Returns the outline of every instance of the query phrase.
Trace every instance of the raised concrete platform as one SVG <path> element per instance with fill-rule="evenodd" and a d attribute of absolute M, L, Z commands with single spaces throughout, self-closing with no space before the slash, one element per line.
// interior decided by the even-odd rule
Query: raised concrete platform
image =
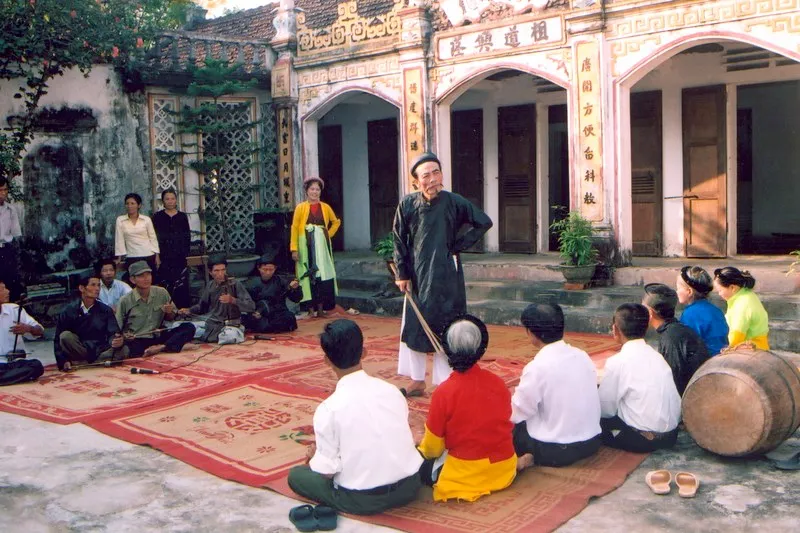
<path fill-rule="evenodd" d="M 607 333 L 614 309 L 621 303 L 642 301 L 644 283 L 659 282 L 674 286 L 679 270 L 687 261 L 682 258 L 643 259 L 638 266 L 615 269 L 613 286 L 574 291 L 563 290 L 563 277 L 557 269 L 559 259 L 556 254 L 537 255 L 465 254 L 464 263 L 469 311 L 488 323 L 499 324 L 519 324 L 520 313 L 530 302 L 549 301 L 558 303 L 564 308 L 568 331 Z M 800 292 L 794 287 L 800 276 L 786 277 L 788 260 L 772 257 L 696 262 L 709 270 L 731 264 L 751 271 L 757 280 L 756 288 L 770 316 L 770 342 L 772 347 L 779 350 L 800 351 Z M 391 283 L 386 265 L 372 253 L 351 252 L 336 255 L 339 290 L 338 302 L 345 308 L 353 307 L 363 312 L 399 316 L 402 311 L 402 299 Z M 724 311 L 725 303 L 713 294 L 711 301 Z"/>

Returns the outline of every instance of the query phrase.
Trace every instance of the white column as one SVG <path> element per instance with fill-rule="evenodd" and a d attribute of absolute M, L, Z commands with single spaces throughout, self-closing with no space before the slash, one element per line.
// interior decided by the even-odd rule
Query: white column
<path fill-rule="evenodd" d="M 631 168 L 630 107 L 630 88 L 620 85 L 617 90 L 618 113 L 616 123 L 617 131 L 605 133 L 615 135 L 619 140 L 616 147 L 618 155 L 618 171 L 616 176 L 604 175 L 604 186 L 606 195 L 611 197 L 606 200 L 608 205 L 615 206 L 614 197 L 616 195 L 616 213 L 612 211 L 610 219 L 613 221 L 620 249 L 626 251 L 632 251 L 632 191 L 631 180 L 632 172 Z M 576 168 L 570 168 L 574 174 L 571 186 L 579 189 L 582 177 L 578 174 Z M 577 120 L 570 118 L 570 124 L 577 124 Z M 576 200 L 576 195 L 571 189 L 571 197 Z M 569 138 L 574 142 L 572 133 Z"/>
<path fill-rule="evenodd" d="M 738 176 L 737 115 L 738 97 L 737 85 L 729 83 L 726 87 L 726 148 L 727 160 L 726 164 L 727 180 L 727 203 L 727 255 L 732 256 L 738 253 L 737 245 L 738 235 L 738 209 L 737 194 Z"/>
<path fill-rule="evenodd" d="M 684 235 L 684 205 L 682 197 L 684 193 L 683 144 L 682 117 L 682 91 L 680 87 L 672 86 L 662 88 L 662 166 L 663 170 L 662 185 L 662 214 L 663 256 L 685 256 Z"/>
<path fill-rule="evenodd" d="M 498 131 L 498 110 L 495 103 L 483 105 L 483 138 L 484 172 L 484 210 L 494 223 L 493 227 L 487 232 L 485 240 L 487 251 L 494 252 L 499 251 L 499 174 Z"/>
<path fill-rule="evenodd" d="M 442 163 L 443 183 L 445 190 L 452 191 L 452 170 L 451 125 L 451 107 L 449 103 L 440 103 L 436 108 L 436 115 L 435 134 L 436 146 L 435 151 L 439 159 Z"/>
<path fill-rule="evenodd" d="M 302 131 L 302 172 L 295 172 L 295 184 L 294 188 L 295 198 L 297 202 L 303 201 L 304 197 L 304 193 L 302 185 L 304 176 L 319 176 L 318 139 L 318 121 L 309 119 L 303 122 L 301 127 Z"/>
<path fill-rule="evenodd" d="M 536 213 L 537 229 L 536 233 L 537 253 L 547 252 L 549 248 L 549 105 L 544 103 L 536 102 L 536 196 L 537 200 Z"/>

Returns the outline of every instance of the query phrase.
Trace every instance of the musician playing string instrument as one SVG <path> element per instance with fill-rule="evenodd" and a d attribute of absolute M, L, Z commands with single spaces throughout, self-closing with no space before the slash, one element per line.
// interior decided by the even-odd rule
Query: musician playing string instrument
<path fill-rule="evenodd" d="M 78 284 L 80 297 L 66 306 L 58 317 L 54 339 L 54 353 L 59 370 L 71 371 L 73 363 L 80 361 L 91 363 L 113 360 L 121 360 L 129 355 L 129 349 L 125 346 L 113 309 L 99 300 L 101 288 L 101 279 L 97 274 L 81 278 Z"/>
<path fill-rule="evenodd" d="M 180 309 L 178 314 L 208 314 L 201 340 L 214 343 L 218 341 L 220 332 L 227 326 L 240 327 L 242 313 L 253 313 L 256 309 L 254 302 L 242 283 L 227 276 L 227 261 L 220 257 L 212 257 L 209 261 L 212 280 L 208 282 L 201 293 L 199 302 L 192 307 Z"/>
<path fill-rule="evenodd" d="M 168 330 L 163 321 L 173 319 L 177 311 L 167 290 L 161 287 L 152 285 L 152 270 L 146 262 L 140 261 L 132 264 L 129 269 L 130 278 L 134 285 L 134 290 L 120 299 L 116 312 L 116 317 L 132 357 L 155 355 L 161 352 L 180 352 L 185 344 L 193 338 L 195 333 L 195 326 L 187 321 Z"/>
<path fill-rule="evenodd" d="M 256 311 L 243 317 L 244 324 L 250 330 L 260 333 L 280 333 L 293 331 L 297 329 L 297 324 L 295 316 L 288 308 L 286 302 L 287 298 L 297 304 L 302 298 L 302 290 L 297 279 L 293 279 L 287 282 L 276 275 L 275 254 L 267 253 L 260 258 L 256 265 L 259 273 L 259 277 L 249 282 L 245 287 L 255 303 Z"/>

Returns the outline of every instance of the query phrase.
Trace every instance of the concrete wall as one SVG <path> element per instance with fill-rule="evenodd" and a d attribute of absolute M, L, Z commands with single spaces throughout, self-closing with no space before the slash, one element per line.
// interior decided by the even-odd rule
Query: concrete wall
<path fill-rule="evenodd" d="M 79 206 L 60 204 L 70 199 L 56 195 L 48 211 L 42 205 L 35 216 L 56 220 L 65 210 L 84 215 L 76 226 L 84 230 L 67 236 L 62 232 L 70 225 L 65 221 L 53 224 L 25 223 L 26 206 L 22 207 L 24 236 L 34 238 L 46 254 L 46 265 L 37 265 L 37 270 L 46 269 L 64 270 L 84 265 L 87 253 L 79 250 L 84 247 L 94 256 L 113 247 L 115 217 L 124 212 L 123 197 L 130 192 L 137 192 L 144 198 L 143 211 L 147 212 L 151 199 L 149 143 L 145 102 L 141 94 L 128 95 L 123 92 L 116 74 L 109 66 L 96 66 L 87 78 L 77 71 L 71 71 L 52 81 L 48 94 L 42 98 L 41 107 L 53 108 L 88 109 L 97 121 L 96 128 L 87 132 L 38 133 L 26 151 L 33 156 L 26 162 L 29 170 L 37 165 L 36 157 L 43 154 L 71 153 L 79 155 L 82 171 L 82 193 L 77 199 Z M 20 81 L 0 81 L 0 120 L 5 125 L 8 116 L 22 112 L 21 101 L 12 98 Z M 26 194 L 32 190 L 30 178 L 23 173 L 21 182 Z M 37 228 L 39 235 L 32 235 L 29 227 Z M 56 180 L 64 178 L 51 173 L 50 178 Z"/>
<path fill-rule="evenodd" d="M 753 132 L 752 144 L 753 164 L 752 230 L 754 236 L 770 237 L 773 232 L 800 233 L 800 211 L 797 207 L 797 201 L 800 196 L 800 129 L 795 118 L 800 117 L 800 81 L 740 87 L 738 93 L 738 109 L 748 108 L 752 110 Z"/>
<path fill-rule="evenodd" d="M 398 118 L 398 108 L 376 97 L 364 94 L 357 97 L 358 103 L 342 103 L 336 106 L 318 122 L 319 126 L 342 125 L 343 177 L 343 194 L 344 212 L 340 214 L 343 220 L 342 229 L 344 233 L 344 246 L 346 250 L 369 249 L 371 245 L 369 219 L 370 198 L 368 183 L 367 122 L 389 118 Z"/>

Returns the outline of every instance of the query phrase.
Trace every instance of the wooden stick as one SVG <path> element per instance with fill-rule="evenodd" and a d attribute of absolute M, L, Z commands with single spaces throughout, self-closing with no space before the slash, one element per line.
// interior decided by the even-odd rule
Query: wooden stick
<path fill-rule="evenodd" d="M 425 333 L 435 352 L 444 353 L 444 351 L 436 334 L 432 330 L 419 309 L 410 291 L 406 290 L 404 294 L 405 299 L 409 302 L 419 321 Z M 396 279 L 397 275 L 396 266 L 391 263 L 391 267 Z"/>

